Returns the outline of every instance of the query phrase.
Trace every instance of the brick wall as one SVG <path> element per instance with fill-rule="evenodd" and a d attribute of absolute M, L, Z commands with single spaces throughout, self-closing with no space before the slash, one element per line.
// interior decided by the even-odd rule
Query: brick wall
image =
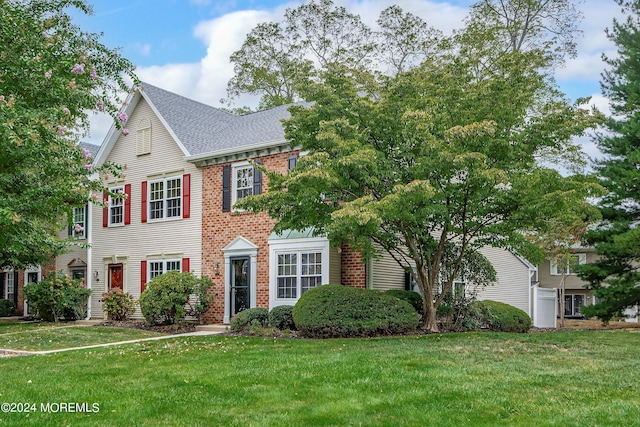
<path fill-rule="evenodd" d="M 352 250 L 348 245 L 343 245 L 341 248 L 341 283 L 346 286 L 361 288 L 366 288 L 367 270 L 361 254 L 359 251 Z"/>
<path fill-rule="evenodd" d="M 216 165 L 203 167 L 202 246 L 202 274 L 210 277 L 215 283 L 214 291 L 215 299 L 210 309 L 204 316 L 205 323 L 222 323 L 224 314 L 224 299 L 225 270 L 223 249 L 237 237 L 241 236 L 258 246 L 257 261 L 257 283 L 253 284 L 256 288 L 257 300 L 255 306 L 269 308 L 269 255 L 268 240 L 275 222 L 265 213 L 255 214 L 243 212 L 222 212 L 222 169 L 225 164 Z M 286 173 L 288 166 L 288 158 L 292 153 L 288 152 L 261 157 L 262 163 L 267 170 Z M 263 173 L 263 192 L 267 191 L 267 177 Z"/>

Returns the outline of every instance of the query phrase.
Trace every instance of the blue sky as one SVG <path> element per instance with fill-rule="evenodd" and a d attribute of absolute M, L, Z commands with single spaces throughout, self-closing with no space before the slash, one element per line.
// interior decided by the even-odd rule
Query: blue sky
<path fill-rule="evenodd" d="M 110 47 L 120 47 L 122 54 L 137 66 L 137 74 L 144 81 L 214 106 L 221 106 L 219 100 L 226 95 L 226 83 L 234 73 L 228 59 L 230 54 L 239 48 L 248 32 L 259 22 L 281 20 L 285 9 L 299 5 L 300 1 L 256 0 L 93 0 L 94 16 L 77 16 L 76 22 L 83 30 L 104 34 L 101 42 Z M 613 0 L 585 0 L 579 7 L 586 17 L 581 24 L 583 35 L 579 38 L 578 56 L 557 72 L 556 76 L 561 87 L 570 98 L 593 96 L 593 104 L 606 111 L 608 102 L 600 95 L 600 74 L 604 68 L 601 58 L 602 53 L 614 54 L 616 48 L 605 36 L 604 29 L 610 27 L 614 16 L 620 16 L 619 9 Z M 460 27 L 473 0 L 337 0 L 336 3 L 361 16 L 366 23 L 373 25 L 381 10 L 393 4 L 398 4 L 404 9 L 422 17 L 427 23 L 447 32 Z M 89 142 L 100 143 L 108 130 L 109 122 L 99 119 L 93 122 Z M 249 97 L 237 101 L 236 106 L 253 104 L 256 100 Z M 585 149 L 588 153 L 593 150 L 593 145 L 584 140 Z"/>

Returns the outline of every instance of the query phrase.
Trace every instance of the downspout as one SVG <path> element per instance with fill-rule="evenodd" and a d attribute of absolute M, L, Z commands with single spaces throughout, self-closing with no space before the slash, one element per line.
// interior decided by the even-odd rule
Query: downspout
<path fill-rule="evenodd" d="M 87 242 L 88 246 L 87 253 L 87 268 L 86 279 L 87 289 L 92 290 L 92 282 L 93 278 L 92 269 L 92 247 L 93 231 L 91 226 L 92 220 L 93 204 L 89 202 L 87 205 L 88 212 L 87 219 L 87 224 L 86 224 L 88 236 Z M 92 293 L 90 293 L 88 300 L 87 315 L 86 320 L 91 319 Z"/>

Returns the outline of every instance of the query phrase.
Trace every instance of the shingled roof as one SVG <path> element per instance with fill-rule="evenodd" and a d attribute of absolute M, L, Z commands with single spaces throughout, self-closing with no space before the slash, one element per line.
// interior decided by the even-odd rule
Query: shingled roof
<path fill-rule="evenodd" d="M 151 103 L 191 156 L 211 154 L 249 147 L 272 142 L 284 142 L 285 138 L 281 119 L 291 117 L 285 105 L 245 115 L 236 115 L 196 101 L 146 83 L 141 84 L 145 96 Z"/>

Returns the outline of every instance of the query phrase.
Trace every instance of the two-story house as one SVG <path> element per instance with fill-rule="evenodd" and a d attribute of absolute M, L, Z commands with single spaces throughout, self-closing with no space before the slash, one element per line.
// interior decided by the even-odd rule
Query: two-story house
<path fill-rule="evenodd" d="M 144 82 L 140 89 L 131 94 L 123 110 L 127 117 L 126 132 L 112 127 L 97 156 L 95 163 L 114 162 L 125 166 L 124 177 L 103 177 L 110 190 L 124 194 L 124 198 L 107 198 L 107 207 L 103 209 L 94 206 L 88 216 L 90 230 L 87 240 L 90 244 L 87 280 L 93 291 L 90 307 L 92 318 L 102 318 L 101 294 L 116 286 L 138 298 L 148 281 L 169 270 L 190 271 L 197 275 L 207 275 L 216 283 L 214 304 L 204 318 L 209 323 L 227 323 L 237 312 L 250 307 L 272 307 L 285 304 L 293 305 L 304 291 L 318 285 L 332 283 L 377 289 L 406 288 L 405 270 L 385 257 L 362 263 L 360 255 L 347 247 L 331 248 L 326 238 L 312 235 L 311 231 L 272 233 L 274 222 L 266 213 L 254 214 L 233 209 L 235 202 L 244 197 L 266 191 L 268 182 L 254 164 L 262 164 L 266 169 L 284 172 L 295 166 L 299 152 L 286 141 L 281 120 L 290 116 L 285 106 L 241 116 L 235 115 L 172 93 Z M 514 305 L 531 314 L 533 305 L 531 289 L 536 268 L 507 251 L 487 248 L 485 254 L 494 264 L 498 273 L 498 284 L 479 292 L 479 297 L 500 300 Z"/>

